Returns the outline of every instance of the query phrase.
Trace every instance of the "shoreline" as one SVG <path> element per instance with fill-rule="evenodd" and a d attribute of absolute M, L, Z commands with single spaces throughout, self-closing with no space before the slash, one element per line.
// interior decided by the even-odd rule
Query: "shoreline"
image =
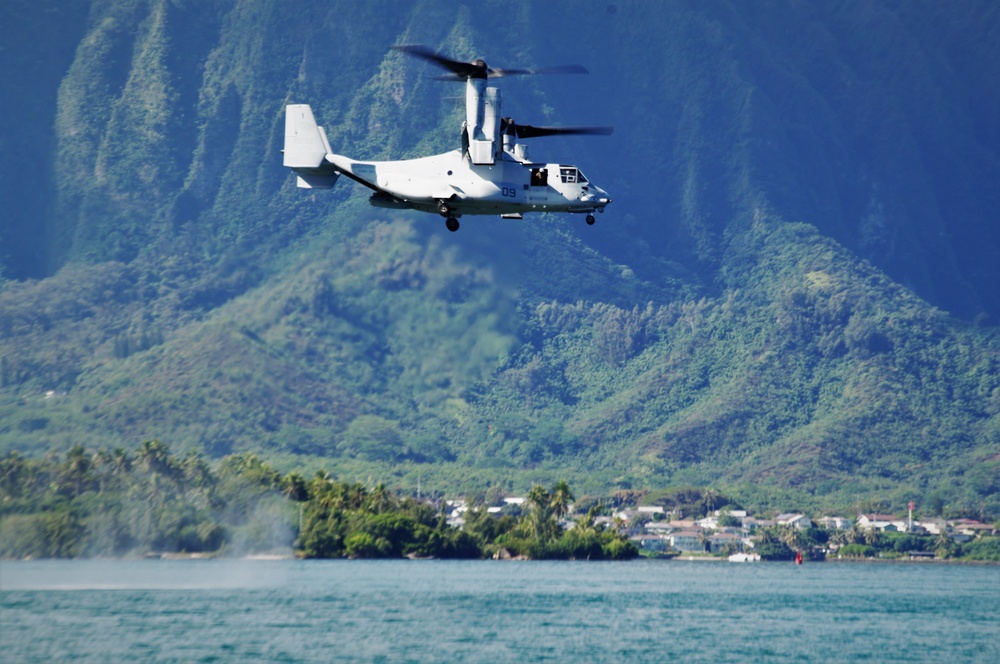
<path fill-rule="evenodd" d="M 2 562 L 72 561 L 99 560 L 124 561 L 154 560 L 175 561 L 204 561 L 208 560 L 227 561 L 291 561 L 306 560 L 294 554 L 272 553 L 249 554 L 238 556 L 228 556 L 211 553 L 149 553 L 144 555 L 119 557 L 39 558 L 0 558 Z M 854 564 L 864 563 L 875 564 L 960 565 L 975 566 L 1000 566 L 1000 561 L 963 560 L 958 559 L 900 558 L 840 558 L 830 557 L 822 560 L 805 560 L 803 564 L 841 563 Z M 623 563 L 638 561 L 657 561 L 666 562 L 675 560 L 687 562 L 706 562 L 710 563 L 731 562 L 726 557 L 688 555 L 659 558 L 640 556 L 630 560 L 612 561 Z M 308 560 L 409 560 L 413 561 L 430 560 L 446 560 L 439 558 L 407 557 L 396 558 L 312 558 Z M 532 559 L 518 556 L 509 558 L 474 558 L 452 559 L 466 561 L 471 560 L 532 562 Z M 780 563 L 787 564 L 795 561 L 754 561 L 737 563 L 743 565 L 749 565 L 762 563 Z M 537 562 L 581 562 L 581 559 L 545 559 Z M 582 560 L 586 562 L 608 562 L 596 561 Z"/>

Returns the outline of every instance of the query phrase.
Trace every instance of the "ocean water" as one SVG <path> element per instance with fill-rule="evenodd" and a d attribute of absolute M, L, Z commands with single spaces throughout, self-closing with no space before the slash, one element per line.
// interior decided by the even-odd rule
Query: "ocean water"
<path fill-rule="evenodd" d="M 793 563 L 746 563 L 669 561 L 597 562 L 144 560 L 0 562 L 0 662 L 288 662 L 325 661 L 425 662 L 666 662 L 870 661 L 877 662 L 1000 662 L 1000 567 L 921 564 Z"/>

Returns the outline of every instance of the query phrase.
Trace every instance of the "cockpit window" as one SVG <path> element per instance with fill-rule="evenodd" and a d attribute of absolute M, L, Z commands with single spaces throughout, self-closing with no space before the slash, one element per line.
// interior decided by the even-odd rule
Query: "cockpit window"
<path fill-rule="evenodd" d="M 586 184 L 588 181 L 586 177 L 575 167 L 560 167 L 560 171 L 561 181 L 564 183 L 581 183 Z"/>

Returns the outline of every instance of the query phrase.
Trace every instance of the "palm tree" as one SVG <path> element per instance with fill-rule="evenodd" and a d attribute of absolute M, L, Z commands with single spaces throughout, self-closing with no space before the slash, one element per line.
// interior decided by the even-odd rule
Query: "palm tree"
<path fill-rule="evenodd" d="M 99 484 L 98 489 L 99 494 L 103 494 L 105 489 L 105 484 L 112 461 L 111 455 L 103 448 L 93 454 L 91 462 L 98 475 Z"/>
<path fill-rule="evenodd" d="M 595 517 L 598 507 L 594 507 L 590 508 L 585 516 L 576 521 L 574 530 L 579 530 L 581 534 L 586 534 L 596 532 L 595 523 Z"/>
<path fill-rule="evenodd" d="M 705 511 L 705 516 L 709 516 L 718 506 L 721 496 L 717 491 L 711 488 L 707 488 L 702 493 L 701 503 Z"/>
<path fill-rule="evenodd" d="M 297 502 L 303 502 L 309 499 L 309 495 L 308 488 L 304 479 L 301 475 L 295 472 L 290 472 L 282 478 L 281 483 L 282 493 L 288 498 Z"/>
<path fill-rule="evenodd" d="M 569 486 L 565 480 L 560 480 L 552 489 L 550 499 L 550 506 L 558 522 L 568 510 L 569 503 L 575 499 Z"/>
<path fill-rule="evenodd" d="M 371 510 L 375 511 L 375 513 L 380 514 L 386 509 L 391 506 L 391 495 L 384 483 L 380 482 L 368 495 L 368 502 Z"/>
<path fill-rule="evenodd" d="M 954 546 L 954 542 L 943 528 L 935 540 L 935 554 L 937 557 L 946 558 L 950 556 Z"/>
<path fill-rule="evenodd" d="M 351 485 L 344 485 L 344 489 L 345 503 L 349 509 L 356 510 L 360 509 L 364 504 L 367 494 L 366 490 L 363 484 L 358 481 Z"/>
<path fill-rule="evenodd" d="M 786 524 L 777 526 L 777 535 L 788 547 L 794 551 L 802 550 L 803 546 L 802 539 L 800 531 L 794 527 Z"/>
<path fill-rule="evenodd" d="M 551 502 L 551 498 L 548 492 L 540 485 L 534 485 L 528 493 L 525 501 L 531 506 L 533 510 L 542 511 L 547 511 Z"/>
<path fill-rule="evenodd" d="M 24 459 L 15 451 L 11 451 L 4 459 L 0 460 L 0 488 L 9 496 L 15 496 L 19 495 L 23 488 L 24 480 L 26 475 Z"/>
<path fill-rule="evenodd" d="M 113 475 L 122 476 L 128 473 L 131 469 L 131 459 L 128 453 L 125 449 L 118 447 L 112 453 L 112 459 Z"/>
<path fill-rule="evenodd" d="M 158 440 L 154 440 L 143 442 L 136 454 L 136 460 L 139 466 L 145 473 L 172 476 L 175 470 L 171 456 L 167 445 Z"/>
<path fill-rule="evenodd" d="M 709 536 L 707 532 L 703 529 L 700 529 L 698 535 L 698 540 L 701 547 L 703 551 L 710 551 Z"/>
<path fill-rule="evenodd" d="M 547 491 L 540 485 L 534 485 L 527 495 L 526 500 L 531 507 L 531 521 L 533 534 L 536 539 L 541 539 L 543 535 L 548 529 L 548 522 L 551 517 L 551 497 Z"/>
<path fill-rule="evenodd" d="M 78 496 L 82 493 L 82 487 L 84 482 L 89 479 L 89 473 L 91 466 L 91 462 L 84 447 L 78 444 L 73 446 L 67 454 L 65 469 L 66 480 L 73 483 L 75 491 L 73 495 Z"/>

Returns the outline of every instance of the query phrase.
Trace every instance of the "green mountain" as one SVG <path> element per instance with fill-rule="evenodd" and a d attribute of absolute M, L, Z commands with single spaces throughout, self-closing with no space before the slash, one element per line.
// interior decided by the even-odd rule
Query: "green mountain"
<path fill-rule="evenodd" d="M 261 450 L 287 467 L 326 466 L 352 479 L 370 477 L 449 490 L 515 489 L 564 477 L 585 491 L 711 483 L 748 503 L 844 506 L 865 498 L 897 507 L 912 497 L 975 511 L 1000 509 L 1000 236 L 996 229 L 1000 174 L 1000 9 L 988 2 L 624 2 L 472 3 L 101 0 L 71 3 L 13 1 L 3 6 L 3 63 L 0 186 L 5 207 L 0 236 L 0 449 L 37 455 L 79 444 L 110 448 L 156 438 L 216 455 Z M 535 124 L 615 124 L 611 138 L 549 138 L 531 145 L 535 158 L 575 162 L 615 200 L 593 228 L 572 217 L 534 216 L 519 222 L 470 218 L 452 235 L 438 218 L 369 208 L 361 188 L 344 181 L 329 193 L 298 190 L 280 160 L 285 103 L 310 103 L 337 152 L 367 159 L 407 158 L 456 148 L 463 114 L 457 86 L 432 79 L 428 66 L 389 47 L 421 42 L 460 58 L 511 66 L 582 63 L 590 75 L 502 80 L 506 113 Z"/>

